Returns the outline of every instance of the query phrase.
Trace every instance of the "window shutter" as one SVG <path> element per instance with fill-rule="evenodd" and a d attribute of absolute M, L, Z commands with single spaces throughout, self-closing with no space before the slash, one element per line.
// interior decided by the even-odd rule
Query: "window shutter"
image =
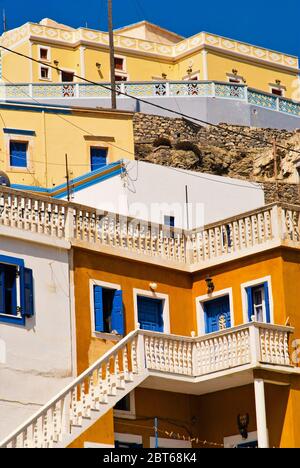
<path fill-rule="evenodd" d="M 269 291 L 268 283 L 269 282 L 265 282 L 263 286 L 264 286 L 265 305 L 266 311 L 266 322 L 269 323 L 271 322 L 270 311 Z"/>
<path fill-rule="evenodd" d="M 2 266 L 0 264 L 0 313 L 5 313 L 5 289 L 4 270 Z"/>
<path fill-rule="evenodd" d="M 95 285 L 94 286 L 94 307 L 95 327 L 95 331 L 99 332 L 103 332 L 104 330 L 104 324 L 103 309 L 102 288 L 101 286 Z"/>
<path fill-rule="evenodd" d="M 125 331 L 124 330 L 124 323 L 123 304 L 122 291 L 120 290 L 116 290 L 114 295 L 111 319 L 112 317 L 112 331 L 116 331 L 119 335 L 124 335 Z"/>
<path fill-rule="evenodd" d="M 28 268 L 20 267 L 20 278 L 21 300 L 21 314 L 26 317 L 30 317 L 34 315 L 34 307 L 33 284 L 33 274 L 32 270 Z"/>
<path fill-rule="evenodd" d="M 247 295 L 248 309 L 248 319 L 250 323 L 252 320 L 251 318 L 254 313 L 253 302 L 252 287 L 247 287 L 246 290 Z"/>

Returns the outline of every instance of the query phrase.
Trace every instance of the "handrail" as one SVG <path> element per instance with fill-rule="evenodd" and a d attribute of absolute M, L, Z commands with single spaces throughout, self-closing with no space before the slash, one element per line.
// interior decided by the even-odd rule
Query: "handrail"
<path fill-rule="evenodd" d="M 11 434 L 1 441 L 0 446 L 8 444 L 11 439 L 17 437 L 24 430 L 33 423 L 54 405 L 62 399 L 75 387 L 83 381 L 87 377 L 96 370 L 102 364 L 106 363 L 108 359 L 115 354 L 127 344 L 133 338 L 138 334 L 139 330 L 137 329 L 127 335 L 112 348 L 108 351 L 91 366 L 85 371 L 76 378 L 53 398 L 48 402 L 39 410 L 25 422 L 20 426 Z"/>
<path fill-rule="evenodd" d="M 198 337 L 182 336 L 136 329 L 131 332 L 48 402 L 35 414 L 2 441 L 0 447 L 7 446 L 11 443 L 17 443 L 17 437 L 23 433 L 23 444 L 29 428 L 35 429 L 39 421 L 47 425 L 47 415 L 49 411 L 56 411 L 56 404 L 63 405 L 70 396 L 71 400 L 65 409 L 70 419 L 75 404 L 75 417 L 81 417 L 86 409 L 85 405 L 86 399 L 94 397 L 94 387 L 90 384 L 85 388 L 86 379 L 93 379 L 94 372 L 100 373 L 105 365 L 105 379 L 110 386 L 113 378 L 115 382 L 124 373 L 129 371 L 127 345 L 131 343 L 130 354 L 131 366 L 134 366 L 133 373 L 146 378 L 149 372 L 163 372 L 166 376 L 174 374 L 180 376 L 184 375 L 195 383 L 199 382 L 198 377 L 246 365 L 257 367 L 261 363 L 291 367 L 289 348 L 289 335 L 295 330 L 291 327 L 280 326 L 256 322 L 252 322 Z M 123 366 L 120 374 L 119 357 L 121 352 Z M 124 365 L 124 353 L 126 353 L 126 371 Z M 109 366 L 113 357 L 113 369 Z M 80 388 L 80 400 L 77 392 Z M 64 429 L 66 435 L 70 429 Z M 48 435 L 49 443 L 52 435 Z"/>

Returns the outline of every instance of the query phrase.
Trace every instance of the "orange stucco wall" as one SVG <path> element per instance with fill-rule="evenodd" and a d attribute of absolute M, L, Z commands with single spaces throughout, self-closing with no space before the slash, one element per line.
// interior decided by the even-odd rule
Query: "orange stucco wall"
<path fill-rule="evenodd" d="M 92 337 L 90 304 L 90 280 L 97 280 L 120 285 L 123 293 L 126 333 L 135 328 L 134 315 L 133 289 L 149 290 L 149 284 L 153 282 L 157 283 L 157 293 L 169 295 L 171 333 L 185 335 L 190 335 L 191 331 L 197 331 L 196 298 L 207 293 L 205 278 L 209 274 L 213 279 L 216 292 L 232 287 L 234 317 L 235 325 L 243 323 L 241 284 L 270 276 L 272 288 L 272 300 L 274 304 L 274 320 L 276 324 L 284 325 L 288 317 L 292 326 L 296 328 L 296 337 L 300 337 L 300 315 L 299 311 L 300 299 L 297 288 L 300 283 L 300 253 L 279 249 L 214 267 L 206 271 L 191 274 L 93 252 L 75 249 L 74 258 L 75 299 L 78 361 L 78 374 L 85 369 L 115 343 Z M 253 387 L 249 386 L 197 397 L 193 396 L 150 390 L 140 388 L 136 389 L 136 411 L 139 419 L 157 416 L 163 421 L 163 430 L 175 430 L 165 419 L 176 419 L 181 424 L 190 424 L 189 428 L 201 438 L 221 443 L 224 437 L 238 434 L 236 419 L 238 414 L 248 412 L 250 416 L 250 432 L 256 428 Z M 297 421 L 300 416 L 300 387 L 299 378 L 293 378 L 289 386 L 266 385 L 266 397 L 270 442 L 272 446 L 300 446 L 300 435 L 297 430 Z M 81 446 L 84 440 L 113 444 L 113 431 L 143 435 L 143 443 L 147 448 L 153 424 L 150 419 L 138 424 L 137 421 L 116 420 L 114 426 L 112 411 L 98 422 L 89 431 L 71 446 Z M 151 426 L 144 428 L 138 426 Z"/>

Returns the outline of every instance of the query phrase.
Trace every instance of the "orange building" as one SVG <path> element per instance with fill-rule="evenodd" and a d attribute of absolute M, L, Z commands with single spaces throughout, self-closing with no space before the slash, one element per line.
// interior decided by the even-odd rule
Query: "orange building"
<path fill-rule="evenodd" d="M 274 204 L 215 223 L 200 230 L 182 231 L 136 220 L 125 220 L 117 215 L 99 213 L 94 209 L 59 201 L 61 215 L 66 217 L 60 221 L 71 247 L 71 274 L 75 317 L 74 338 L 77 350 L 77 378 L 16 433 L 3 442 L 1 446 L 84 447 L 256 447 L 300 447 L 300 434 L 297 428 L 300 405 L 300 380 L 298 363 L 300 326 L 298 285 L 300 281 L 300 210 L 296 206 Z"/>

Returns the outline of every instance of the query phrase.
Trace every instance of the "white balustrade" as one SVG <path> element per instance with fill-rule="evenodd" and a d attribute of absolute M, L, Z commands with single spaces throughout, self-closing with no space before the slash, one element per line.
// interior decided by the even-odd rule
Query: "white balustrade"
<path fill-rule="evenodd" d="M 129 334 L 94 364 L 77 378 L 23 425 L 1 443 L 0 447 L 7 448 L 17 447 L 50 448 L 72 433 L 72 427 L 82 427 L 84 419 L 90 419 L 92 411 L 100 411 L 104 407 L 103 414 L 114 405 L 115 399 L 119 394 L 119 399 L 128 392 L 125 385 L 131 385 L 138 376 L 145 378 L 152 373 L 158 378 L 166 378 L 179 376 L 200 385 L 202 381 L 197 378 L 251 364 L 254 369 L 262 364 L 277 366 L 291 366 L 289 350 L 289 335 L 293 332 L 293 328 L 257 323 L 251 323 L 200 337 L 186 337 L 141 330 L 135 330 Z"/>
<path fill-rule="evenodd" d="M 105 212 L 92 208 L 27 192 L 1 187 L 0 192 L 0 225 L 30 232 L 83 243 L 87 246 L 99 245 L 131 251 L 136 254 L 188 265 L 200 265 L 210 261 L 233 258 L 238 254 L 249 253 L 262 246 L 272 245 L 272 241 L 300 243 L 300 207 L 286 204 L 273 204 L 212 224 L 201 229 L 187 231 L 141 220 L 128 218 L 118 214 Z"/>
<path fill-rule="evenodd" d="M 277 96 L 258 90 L 250 88 L 243 84 L 214 81 L 194 81 L 183 80 L 179 81 L 123 82 L 117 83 L 117 90 L 120 97 L 130 96 L 143 98 L 160 97 L 215 97 L 229 99 L 246 101 L 250 104 L 293 115 L 300 116 L 300 102 L 293 100 Z M 89 83 L 79 82 L 77 83 L 15 83 L 17 84 L 3 83 L 0 84 L 0 99 L 61 98 L 110 98 L 110 82 Z"/>

